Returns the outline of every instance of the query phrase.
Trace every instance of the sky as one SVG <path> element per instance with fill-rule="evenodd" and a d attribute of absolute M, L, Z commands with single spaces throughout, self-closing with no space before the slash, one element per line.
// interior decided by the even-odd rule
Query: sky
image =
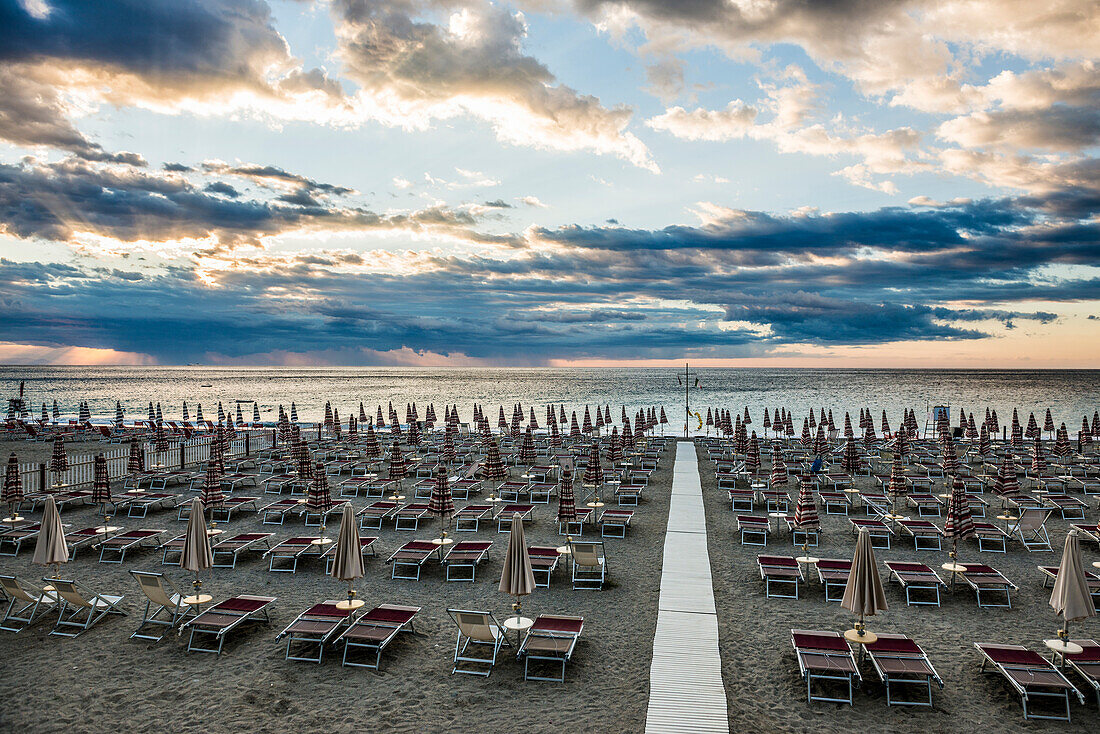
<path fill-rule="evenodd" d="M 1100 7 L 1094 0 L 837 0 L 823 4 L 798 0 L 285 0 L 0 0 L 0 363 L 471 366 L 672 365 L 687 359 L 711 366 L 1090 368 L 1100 365 Z"/>

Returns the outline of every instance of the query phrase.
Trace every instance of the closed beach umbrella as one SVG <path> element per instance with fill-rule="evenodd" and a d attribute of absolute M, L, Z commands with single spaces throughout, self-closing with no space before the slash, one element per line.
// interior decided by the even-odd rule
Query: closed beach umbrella
<path fill-rule="evenodd" d="M 144 453 L 143 448 L 139 441 L 136 437 L 132 437 L 129 442 L 129 455 L 127 465 L 127 470 L 129 474 L 135 474 L 144 472 Z"/>
<path fill-rule="evenodd" d="M 405 476 L 407 472 L 407 465 L 400 449 L 399 442 L 395 440 L 392 445 L 388 470 L 388 479 L 400 482 Z"/>
<path fill-rule="evenodd" d="M 359 409 L 359 421 L 363 424 L 367 424 L 368 419 L 363 402 L 360 402 Z"/>
<path fill-rule="evenodd" d="M 501 458 L 497 444 L 495 440 L 489 439 L 486 454 L 486 458 L 482 468 L 485 479 L 492 482 L 503 482 L 506 478 L 507 474 Z"/>
<path fill-rule="evenodd" d="M 536 460 L 536 455 L 533 435 L 531 427 L 527 426 L 519 452 L 518 458 L 521 463 L 530 466 L 534 464 Z"/>
<path fill-rule="evenodd" d="M 116 400 L 116 407 L 115 424 L 117 428 L 122 428 L 124 423 L 124 412 L 120 402 Z"/>
<path fill-rule="evenodd" d="M 522 520 L 518 513 L 514 513 L 512 519 L 508 546 L 505 558 L 498 590 L 514 597 L 516 601 L 513 605 L 513 611 L 518 615 L 521 607 L 520 598 L 534 592 L 535 586 L 529 555 L 525 544 L 524 531 Z"/>
<path fill-rule="evenodd" d="M 864 619 L 869 616 L 873 616 L 880 612 L 888 610 L 888 606 L 880 577 L 877 570 L 877 564 L 869 533 L 864 527 L 859 533 L 851 569 L 841 602 L 841 606 L 859 617 L 855 630 L 858 636 L 864 635 Z"/>
<path fill-rule="evenodd" d="M 816 505 L 813 495 L 813 485 L 811 475 L 803 474 L 800 479 L 800 484 L 795 511 L 795 525 L 802 530 L 816 529 L 820 527 L 820 522 Z"/>
<path fill-rule="evenodd" d="M 950 556 L 952 560 L 957 563 L 957 544 L 959 540 L 963 540 L 973 536 L 975 532 L 968 498 L 961 478 L 956 475 L 953 479 L 952 486 L 948 501 L 947 514 L 944 527 L 944 535 L 952 540 L 952 550 Z"/>
<path fill-rule="evenodd" d="M 349 502 L 343 507 L 341 526 L 337 541 L 331 575 L 339 580 L 348 582 L 348 607 L 353 606 L 355 593 L 352 587 L 352 582 L 364 576 L 365 571 L 362 556 L 360 537 L 354 507 Z"/>
<path fill-rule="evenodd" d="M 368 425 L 363 445 L 364 455 L 369 459 L 374 459 L 379 458 L 382 454 L 381 447 L 376 434 L 372 425 Z"/>
<path fill-rule="evenodd" d="M 224 423 L 226 417 L 224 409 L 222 404 L 220 400 L 218 403 L 217 420 L 220 423 Z"/>
<path fill-rule="evenodd" d="M 195 579 L 193 583 L 195 594 L 198 595 L 201 587 L 199 572 L 213 568 L 213 555 L 205 521 L 202 500 L 196 497 L 192 502 L 180 562 L 180 567 L 195 574 Z"/>
<path fill-rule="evenodd" d="M 1078 531 L 1074 529 L 1067 534 L 1063 555 L 1049 603 L 1057 615 L 1063 617 L 1063 626 L 1058 636 L 1064 641 L 1068 638 L 1068 622 L 1081 620 L 1096 616 L 1095 604 L 1091 596 L 1081 556 Z"/>
<path fill-rule="evenodd" d="M 106 516 L 106 504 L 111 501 L 111 492 L 110 488 L 108 466 L 104 455 L 101 453 L 94 458 L 94 465 L 92 491 L 91 500 L 93 504 L 99 504 L 103 506 L 103 511 Z"/>
<path fill-rule="evenodd" d="M 455 507 L 449 486 L 447 468 L 442 465 L 437 467 L 435 482 L 430 496 L 428 510 L 431 515 L 439 517 L 441 524 L 441 537 L 445 537 L 444 527 L 445 521 L 455 514 Z"/>
<path fill-rule="evenodd" d="M 66 563 L 69 559 L 67 545 L 64 538 L 65 532 L 54 498 L 51 494 L 46 499 L 35 550 L 32 561 L 39 565 L 55 565 L 54 573 L 58 573 L 60 563 Z"/>
<path fill-rule="evenodd" d="M 441 456 L 444 463 L 448 465 L 456 460 L 456 455 L 454 439 L 454 433 L 453 429 L 449 424 L 445 424 L 444 431 L 444 435 Z"/>
<path fill-rule="evenodd" d="M 576 411 L 573 410 L 570 423 L 570 439 L 578 439 L 581 435 L 581 430 L 577 418 Z"/>
<path fill-rule="evenodd" d="M 11 452 L 7 463 L 0 500 L 9 505 L 10 517 L 16 517 L 15 507 L 24 500 L 24 495 L 16 452 Z"/>
<path fill-rule="evenodd" d="M 375 426 L 380 429 L 385 427 L 386 425 L 382 409 L 380 405 L 378 405 L 375 420 Z"/>
<path fill-rule="evenodd" d="M 163 422 L 159 420 L 156 423 L 154 438 L 154 442 L 155 450 L 158 454 L 167 452 L 169 448 L 167 439 L 164 430 Z"/>
<path fill-rule="evenodd" d="M 52 417 L 54 422 L 58 421 L 60 417 L 59 407 L 55 398 L 52 402 Z"/>
<path fill-rule="evenodd" d="M 151 400 L 148 405 L 148 422 L 151 424 L 155 422 L 156 418 L 154 406 Z"/>
<path fill-rule="evenodd" d="M 307 491 L 307 496 L 305 505 L 306 509 L 319 514 L 321 518 L 321 525 L 323 534 L 326 515 L 332 507 L 331 496 L 323 463 L 317 462 L 314 468 L 314 475 Z"/>
<path fill-rule="evenodd" d="M 770 484 L 772 488 L 787 484 L 789 479 L 788 473 L 782 455 L 781 447 L 777 444 L 773 444 L 773 449 L 772 466 L 770 478 Z"/>
<path fill-rule="evenodd" d="M 70 465 L 68 461 L 62 436 L 58 435 L 54 437 L 53 450 L 50 462 L 50 468 L 55 477 L 55 486 L 62 485 L 61 475 L 68 471 Z"/>
<path fill-rule="evenodd" d="M 559 499 L 557 517 L 559 523 L 572 523 L 576 522 L 577 516 L 575 505 L 575 498 L 573 488 L 573 478 L 571 469 L 563 469 L 559 491 Z"/>
<path fill-rule="evenodd" d="M 754 430 L 749 439 L 746 455 L 746 467 L 754 477 L 759 471 L 761 467 L 762 461 L 758 437 Z"/>
<path fill-rule="evenodd" d="M 47 404 L 43 401 L 42 405 L 40 417 L 40 422 L 44 424 L 49 421 L 49 417 Z"/>
<path fill-rule="evenodd" d="M 79 419 L 82 424 L 86 424 L 90 422 L 91 416 L 90 409 L 86 401 L 81 406 L 80 414 Z"/>
<path fill-rule="evenodd" d="M 195 417 L 196 423 L 200 423 L 204 421 L 204 418 L 201 403 L 196 404 L 196 415 Z"/>
<path fill-rule="evenodd" d="M 895 453 L 888 484 L 888 494 L 894 501 L 896 508 L 896 500 L 900 497 L 907 496 L 908 492 L 906 483 L 900 454 Z"/>
<path fill-rule="evenodd" d="M 253 402 L 253 423 L 258 424 L 261 422 L 260 410 L 259 409 L 258 402 Z"/>
<path fill-rule="evenodd" d="M 299 422 L 296 405 L 292 400 L 290 411 L 290 421 L 292 424 L 296 424 Z"/>
<path fill-rule="evenodd" d="M 594 442 L 591 449 L 586 466 L 584 476 L 585 483 L 593 485 L 598 489 L 603 482 L 604 476 L 602 467 L 600 461 L 600 454 L 598 444 Z"/>
<path fill-rule="evenodd" d="M 182 420 L 186 422 L 190 420 L 189 410 L 188 409 L 187 402 L 183 400 L 182 407 Z"/>
<path fill-rule="evenodd" d="M 161 422 L 163 419 L 163 415 L 160 402 L 156 403 L 156 421 Z"/>
<path fill-rule="evenodd" d="M 210 455 L 206 463 L 204 480 L 200 496 L 201 501 L 206 508 L 220 507 L 224 502 L 224 495 L 221 488 L 222 479 L 224 475 L 223 462 L 221 455 L 221 449 L 217 442 L 213 440 L 210 447 Z"/>
<path fill-rule="evenodd" d="M 861 461 L 857 446 L 854 440 L 847 440 L 842 458 L 842 470 L 853 477 L 861 471 Z"/>

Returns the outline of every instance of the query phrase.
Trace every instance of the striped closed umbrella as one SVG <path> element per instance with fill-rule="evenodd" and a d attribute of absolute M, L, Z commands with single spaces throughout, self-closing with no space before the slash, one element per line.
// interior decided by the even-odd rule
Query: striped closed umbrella
<path fill-rule="evenodd" d="M 567 468 L 562 471 L 559 493 L 559 499 L 557 517 L 559 523 L 575 523 L 577 519 L 573 486 L 573 478 L 572 471 Z"/>
<path fill-rule="evenodd" d="M 946 433 L 941 435 L 942 451 L 942 466 L 944 473 L 949 475 L 957 473 L 960 463 L 955 448 L 953 439 L 949 433 Z"/>
<path fill-rule="evenodd" d="M 754 477 L 760 470 L 762 463 L 761 452 L 757 435 L 754 430 L 749 438 L 746 456 L 746 467 Z"/>
<path fill-rule="evenodd" d="M 58 404 L 55 398 L 52 402 L 52 417 L 54 422 L 57 422 L 60 418 L 60 413 Z"/>
<path fill-rule="evenodd" d="M 156 405 L 156 421 L 160 422 L 163 421 L 163 415 L 161 405 L 159 402 Z"/>
<path fill-rule="evenodd" d="M 399 482 L 406 476 L 408 467 L 400 448 L 399 442 L 395 440 L 392 445 L 388 469 L 388 478 Z"/>
<path fill-rule="evenodd" d="M 142 446 L 136 437 L 131 437 L 129 441 L 129 455 L 127 465 L 127 471 L 130 475 L 144 472 L 144 451 Z"/>
<path fill-rule="evenodd" d="M 376 428 L 380 429 L 386 427 L 386 425 L 381 405 L 378 405 L 374 424 Z"/>
<path fill-rule="evenodd" d="M 324 410 L 323 425 L 325 429 L 331 429 L 334 421 L 332 408 L 330 402 L 325 402 Z"/>
<path fill-rule="evenodd" d="M 1037 480 L 1041 481 L 1047 465 L 1040 437 L 1037 435 L 1033 441 L 1031 456 L 1031 468 Z"/>
<path fill-rule="evenodd" d="M 62 485 L 62 475 L 69 470 L 70 466 L 64 446 L 64 439 L 60 434 L 54 438 L 52 455 L 50 461 L 50 468 L 55 477 L 55 486 Z"/>
<path fill-rule="evenodd" d="M 226 415 L 221 401 L 218 401 L 217 421 L 220 423 L 225 423 Z"/>
<path fill-rule="evenodd" d="M 221 448 L 217 441 L 211 441 L 210 452 L 205 468 L 205 475 L 200 497 L 203 506 L 209 508 L 220 507 L 224 502 L 224 495 L 221 487 L 224 474 L 224 463 L 221 453 Z"/>
<path fill-rule="evenodd" d="M 152 400 L 148 404 L 148 422 L 151 424 L 155 423 L 156 417 L 154 406 Z"/>
<path fill-rule="evenodd" d="M 635 447 L 635 437 L 631 427 L 630 419 L 628 418 L 623 421 L 622 440 L 624 450 L 633 450 Z"/>
<path fill-rule="evenodd" d="M 536 454 L 532 429 L 529 425 L 525 431 L 523 440 L 519 451 L 518 458 L 521 463 L 530 466 L 534 464 L 536 460 Z"/>
<path fill-rule="evenodd" d="M 261 423 L 261 419 L 259 407 L 258 402 L 253 402 L 253 418 L 252 416 L 253 423 L 257 424 Z"/>
<path fill-rule="evenodd" d="M 848 440 L 845 444 L 844 452 L 842 458 L 842 470 L 853 477 L 861 471 L 862 467 L 857 445 L 854 440 Z"/>
<path fill-rule="evenodd" d="M 813 494 L 813 483 L 810 474 L 803 474 L 800 478 L 800 485 L 795 510 L 795 525 L 801 529 L 806 530 L 820 528 L 820 521 L 817 508 Z"/>
<path fill-rule="evenodd" d="M 93 504 L 105 505 L 111 501 L 111 493 L 107 461 L 103 453 L 95 455 L 94 462 L 92 490 L 91 500 Z"/>
<path fill-rule="evenodd" d="M 337 409 L 333 409 L 333 422 L 331 428 L 337 441 L 341 440 L 342 427 L 338 411 Z"/>
<path fill-rule="evenodd" d="M 578 439 L 581 435 L 581 429 L 577 418 L 576 411 L 573 411 L 570 422 L 570 431 L 569 435 L 571 439 Z"/>
<path fill-rule="evenodd" d="M 451 491 L 449 486 L 448 473 L 445 466 L 441 465 L 437 467 L 435 481 L 429 500 L 428 510 L 431 515 L 439 517 L 441 524 L 441 537 L 445 537 L 444 523 L 455 514 L 455 507 Z"/>
<path fill-rule="evenodd" d="M 368 424 L 368 417 L 365 411 L 365 407 L 363 403 L 364 402 L 360 402 L 359 409 L 359 419 L 360 423 L 364 424 Z"/>
<path fill-rule="evenodd" d="M 606 454 L 609 461 L 613 464 L 623 460 L 623 454 L 621 446 L 621 441 L 617 427 L 613 427 L 609 442 L 608 448 Z"/>
<path fill-rule="evenodd" d="M 372 425 L 368 424 L 363 445 L 364 456 L 369 459 L 376 459 L 382 456 L 382 452 L 381 447 L 376 434 Z"/>
<path fill-rule="evenodd" d="M 491 439 L 487 443 L 486 459 L 482 468 L 484 478 L 488 481 L 493 482 L 502 482 L 506 479 L 507 474 L 502 462 L 496 441 Z"/>
<path fill-rule="evenodd" d="M 907 496 L 908 492 L 901 458 L 900 454 L 895 453 L 888 484 L 888 494 L 894 500 L 896 508 L 896 502 L 898 498 Z"/>
<path fill-rule="evenodd" d="M 441 456 L 444 463 L 448 465 L 456 461 L 456 454 L 454 438 L 454 430 L 450 425 L 445 423 L 442 449 Z"/>
<path fill-rule="evenodd" d="M 293 424 L 297 424 L 299 421 L 298 415 L 295 402 L 292 402 L 290 409 L 290 422 Z"/>
<path fill-rule="evenodd" d="M 550 424 L 550 446 L 557 448 L 562 446 L 562 438 L 558 427 L 558 423 L 555 421 Z"/>
<path fill-rule="evenodd" d="M 122 428 L 124 424 L 124 412 L 120 402 L 116 400 L 116 405 L 115 424 L 117 428 Z"/>
<path fill-rule="evenodd" d="M 585 469 L 584 478 L 585 483 L 595 486 L 597 490 L 604 480 L 604 473 L 600 461 L 600 454 L 598 442 L 593 442 L 592 446 Z"/>
<path fill-rule="evenodd" d="M 962 479 L 955 474 L 952 481 L 952 488 L 949 496 L 947 512 L 944 528 L 944 536 L 952 539 L 953 545 L 950 556 L 953 561 L 957 562 L 957 544 L 959 540 L 964 540 L 974 535 L 975 531 L 970 508 L 969 500 Z"/>
<path fill-rule="evenodd" d="M 317 462 L 314 467 L 312 480 L 308 488 L 305 506 L 307 510 L 321 515 L 323 525 L 325 515 L 332 509 L 331 495 L 324 466 L 321 462 Z"/>
<path fill-rule="evenodd" d="M 49 421 L 49 417 L 47 404 L 43 401 L 42 405 L 40 417 L 40 422 L 44 424 Z"/>
<path fill-rule="evenodd" d="M 308 446 L 305 440 L 299 437 L 294 444 L 294 459 L 296 467 L 296 471 L 300 482 L 307 482 L 312 479 L 313 469 L 313 464 Z"/>
<path fill-rule="evenodd" d="M 406 439 L 408 445 L 416 447 L 420 446 L 422 442 L 422 435 L 419 426 L 418 421 L 413 420 L 408 423 L 408 429 Z"/>
<path fill-rule="evenodd" d="M 359 439 L 358 433 L 358 429 L 355 417 L 349 415 L 348 422 L 347 440 L 352 443 L 358 443 Z"/>
<path fill-rule="evenodd" d="M 188 409 L 187 402 L 183 400 L 182 407 L 182 420 L 186 422 L 190 420 L 189 410 Z"/>
<path fill-rule="evenodd" d="M 782 450 L 778 444 L 773 444 L 773 448 L 772 467 L 770 477 L 770 487 L 774 487 L 788 484 L 789 477 L 782 454 Z"/>
<path fill-rule="evenodd" d="M 204 421 L 204 417 L 202 409 L 201 403 L 198 403 L 196 407 L 196 414 L 195 419 L 198 424 Z"/>
<path fill-rule="evenodd" d="M 155 451 L 158 453 L 163 453 L 168 451 L 169 447 L 166 435 L 164 429 L 163 422 L 158 420 L 156 423 L 154 438 Z"/>
<path fill-rule="evenodd" d="M 993 485 L 994 492 L 1000 495 L 1008 495 L 1015 494 L 1019 491 L 1019 487 L 1014 456 L 1010 452 L 1006 452 L 1003 459 Z"/>
<path fill-rule="evenodd" d="M 16 515 L 15 507 L 23 501 L 24 495 L 21 477 L 16 453 L 12 451 L 7 462 L 0 498 L 1 501 L 8 505 L 13 519 Z"/>

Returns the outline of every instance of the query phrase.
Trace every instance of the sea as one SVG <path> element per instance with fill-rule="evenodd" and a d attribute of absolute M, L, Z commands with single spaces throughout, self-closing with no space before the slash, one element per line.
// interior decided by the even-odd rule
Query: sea
<path fill-rule="evenodd" d="M 406 403 L 416 402 L 421 416 L 426 405 L 434 403 L 441 417 L 443 404 L 457 404 L 461 421 L 470 420 L 473 403 L 481 404 L 495 426 L 499 405 L 510 419 L 513 405 L 534 406 L 539 423 L 544 421 L 546 404 L 561 405 L 583 417 L 584 406 L 610 405 L 613 419 L 618 422 L 623 406 L 632 418 L 639 407 L 665 407 L 671 433 L 683 431 L 687 409 L 705 416 L 707 408 L 749 409 L 755 429 L 761 430 L 764 409 L 786 408 L 799 419 L 812 410 L 832 410 L 838 422 L 846 411 L 857 418 L 860 408 L 871 408 L 877 421 L 884 409 L 895 427 L 904 409 L 914 409 L 918 417 L 929 415 L 933 406 L 949 406 L 951 419 L 956 424 L 959 409 L 974 413 L 980 425 L 987 407 L 996 410 L 1003 425 L 1016 407 L 1023 421 L 1034 411 L 1041 426 L 1047 409 L 1074 434 L 1082 419 L 1100 408 L 1100 370 L 976 370 L 699 368 L 464 368 L 214 367 L 206 366 L 150 367 L 0 366 L 0 400 L 16 396 L 21 382 L 33 416 L 56 400 L 62 416 L 75 418 L 81 401 L 88 402 L 95 423 L 114 420 L 116 400 L 122 404 L 127 420 L 147 418 L 149 402 L 159 403 L 165 420 L 180 419 L 185 400 L 192 418 L 199 403 L 208 419 L 216 416 L 218 402 L 234 411 L 239 400 L 247 420 L 252 421 L 252 402 L 258 403 L 263 422 L 275 422 L 278 406 L 295 404 L 300 422 L 320 421 L 327 401 L 344 417 L 357 414 L 360 401 L 372 417 L 380 404 L 385 414 L 390 401 L 404 420 Z"/>

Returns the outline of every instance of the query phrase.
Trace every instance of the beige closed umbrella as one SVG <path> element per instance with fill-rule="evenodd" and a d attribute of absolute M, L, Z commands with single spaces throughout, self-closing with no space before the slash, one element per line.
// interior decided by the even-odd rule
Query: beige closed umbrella
<path fill-rule="evenodd" d="M 1075 528 L 1067 534 L 1061 561 L 1049 604 L 1063 620 L 1063 627 L 1058 633 L 1059 641 L 1063 649 L 1052 646 L 1053 650 L 1069 653 L 1079 652 L 1068 645 L 1068 622 L 1086 619 L 1096 615 L 1096 609 L 1089 590 L 1082 560 L 1078 532 Z"/>
<path fill-rule="evenodd" d="M 365 572 L 363 563 L 361 543 L 353 507 L 349 502 L 343 508 L 341 524 L 333 559 L 332 576 L 348 583 L 347 600 L 337 603 L 338 608 L 351 610 L 363 606 L 363 602 L 354 598 L 356 593 L 352 587 L 352 581 L 363 577 Z"/>
<path fill-rule="evenodd" d="M 192 502 L 180 564 L 183 569 L 196 573 L 193 583 L 196 604 L 201 596 L 201 582 L 198 572 L 210 569 L 213 564 L 213 555 L 205 521 L 202 501 L 197 496 Z"/>
<path fill-rule="evenodd" d="M 865 631 L 864 618 L 888 609 L 883 587 L 877 568 L 877 563 L 869 534 L 866 529 L 860 529 L 851 570 L 840 605 L 860 617 L 855 629 L 846 631 L 845 637 L 853 641 L 863 643 L 873 642 L 878 637 Z"/>
<path fill-rule="evenodd" d="M 535 584 L 529 555 L 525 543 L 524 531 L 521 516 L 515 512 L 512 519 L 508 545 L 498 590 L 515 597 L 516 601 L 513 605 L 513 612 L 519 617 L 521 606 L 520 598 L 534 592 Z"/>
<path fill-rule="evenodd" d="M 68 562 L 69 557 L 63 525 L 53 495 L 48 495 L 46 501 L 33 559 L 33 563 L 41 565 L 54 565 L 54 574 L 59 573 L 60 564 Z"/>

